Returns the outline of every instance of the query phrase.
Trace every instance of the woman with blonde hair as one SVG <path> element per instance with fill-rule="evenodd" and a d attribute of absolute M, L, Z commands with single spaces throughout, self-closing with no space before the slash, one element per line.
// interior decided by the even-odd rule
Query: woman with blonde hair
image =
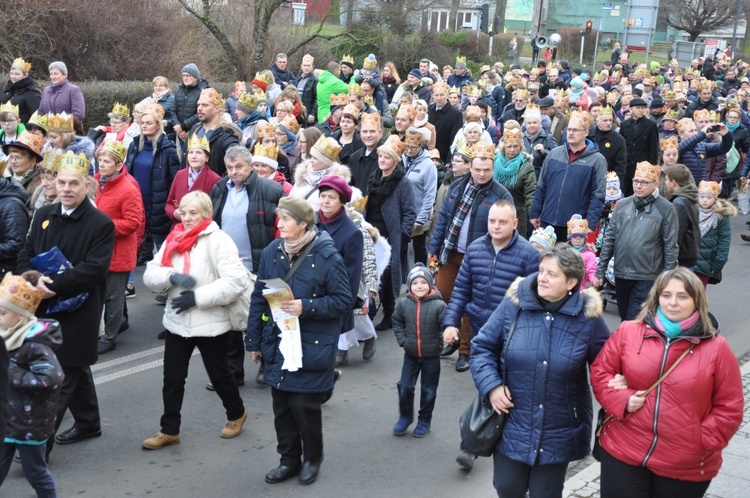
<path fill-rule="evenodd" d="M 387 61 L 381 70 L 382 82 L 386 95 L 386 101 L 391 103 L 395 94 L 402 81 L 393 62 Z"/>

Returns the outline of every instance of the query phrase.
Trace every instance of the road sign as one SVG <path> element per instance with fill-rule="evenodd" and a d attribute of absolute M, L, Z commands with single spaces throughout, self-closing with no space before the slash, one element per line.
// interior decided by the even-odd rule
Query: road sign
<path fill-rule="evenodd" d="M 605 10 L 612 10 L 613 6 L 613 4 L 611 3 L 603 3 L 602 5 L 602 9 Z"/>
<path fill-rule="evenodd" d="M 634 22 L 634 26 L 637 27 L 643 27 L 644 25 L 644 18 L 635 18 Z"/>

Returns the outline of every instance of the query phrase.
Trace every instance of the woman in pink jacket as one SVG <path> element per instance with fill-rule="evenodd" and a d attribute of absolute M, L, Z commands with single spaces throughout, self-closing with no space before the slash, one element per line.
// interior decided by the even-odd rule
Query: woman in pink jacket
<path fill-rule="evenodd" d="M 743 415 L 743 387 L 738 363 L 726 340 L 718 334 L 718 323 L 709 313 L 706 295 L 699 278 L 688 269 L 681 267 L 663 273 L 657 278 L 640 315 L 633 321 L 625 321 L 606 343 L 591 367 L 591 382 L 597 399 L 612 418 L 605 423 L 601 436 L 601 498 L 674 497 L 687 498 L 703 496 L 721 467 L 722 452 L 741 424 Z M 653 392 L 643 395 L 687 350 L 691 350 Z"/>

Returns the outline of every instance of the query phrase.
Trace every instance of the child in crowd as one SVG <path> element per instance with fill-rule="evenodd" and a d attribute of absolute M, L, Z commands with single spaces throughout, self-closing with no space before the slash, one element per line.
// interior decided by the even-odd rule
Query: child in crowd
<path fill-rule="evenodd" d="M 393 429 L 394 434 L 400 436 L 406 433 L 414 418 L 414 402 L 416 382 L 421 371 L 421 394 L 417 425 L 411 435 L 420 438 L 429 434 L 440 374 L 440 355 L 443 345 L 441 325 L 446 306 L 439 291 L 435 289 L 432 274 L 423 264 L 417 263 L 409 273 L 407 280 L 408 293 L 397 302 L 392 318 L 394 334 L 399 344 L 405 351 L 401 377 L 398 383 L 399 403 L 400 416 Z"/>
<path fill-rule="evenodd" d="M 5 342 L 10 358 L 8 375 L 9 379 L 6 434 L 0 452 L 0 486 L 5 481 L 16 451 L 18 451 L 25 477 L 35 490 L 38 496 L 56 497 L 55 482 L 47 467 L 46 458 L 46 441 L 54 433 L 58 399 L 64 375 L 54 351 L 62 343 L 62 333 L 58 322 L 53 320 L 38 320 L 34 315 L 44 295 L 43 291 L 37 289 L 23 277 L 6 274 L 0 285 L 0 335 Z M 37 272 L 31 272 L 30 280 L 35 281 L 38 277 Z"/>
<path fill-rule="evenodd" d="M 699 208 L 699 224 L 701 239 L 697 265 L 695 271 L 705 287 L 708 283 L 717 284 L 722 280 L 722 270 L 728 259 L 731 236 L 731 227 L 729 218 L 737 215 L 737 209 L 727 200 L 719 198 L 721 187 L 719 183 L 711 181 L 701 181 L 698 188 L 699 192 L 698 198 Z"/>
<path fill-rule="evenodd" d="M 553 227 L 551 225 L 544 228 L 540 227 L 534 230 L 529 240 L 532 245 L 541 252 L 546 248 L 551 248 L 557 243 L 557 237 Z"/>
<path fill-rule="evenodd" d="M 596 253 L 600 251 L 606 229 L 613 214 L 614 209 L 617 202 L 623 198 L 620 186 L 620 180 L 616 172 L 612 171 L 606 175 L 606 182 L 605 201 L 600 220 L 595 243 Z"/>
<path fill-rule="evenodd" d="M 585 268 L 585 275 L 580 286 L 581 290 L 593 285 L 597 265 L 597 261 L 595 253 L 589 249 L 587 244 L 588 226 L 588 222 L 579 214 L 574 214 L 567 223 L 568 243 L 570 245 L 580 253 L 583 259 Z"/>
<path fill-rule="evenodd" d="M 0 106 L 0 146 L 9 144 L 15 142 L 21 134 L 27 128 L 20 122 L 19 115 L 19 107 L 8 102 Z M 0 149 L 0 161 L 5 160 L 8 156 Z"/>

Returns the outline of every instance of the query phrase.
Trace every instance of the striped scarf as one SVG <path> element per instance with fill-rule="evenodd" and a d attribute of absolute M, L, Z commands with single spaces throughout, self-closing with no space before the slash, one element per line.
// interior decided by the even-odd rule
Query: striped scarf
<path fill-rule="evenodd" d="M 470 177 L 468 186 L 464 192 L 458 205 L 447 231 L 447 235 L 440 253 L 440 263 L 443 264 L 448 261 L 449 252 L 455 248 L 457 244 L 462 225 L 472 206 L 474 201 L 482 186 L 476 184 Z"/>

